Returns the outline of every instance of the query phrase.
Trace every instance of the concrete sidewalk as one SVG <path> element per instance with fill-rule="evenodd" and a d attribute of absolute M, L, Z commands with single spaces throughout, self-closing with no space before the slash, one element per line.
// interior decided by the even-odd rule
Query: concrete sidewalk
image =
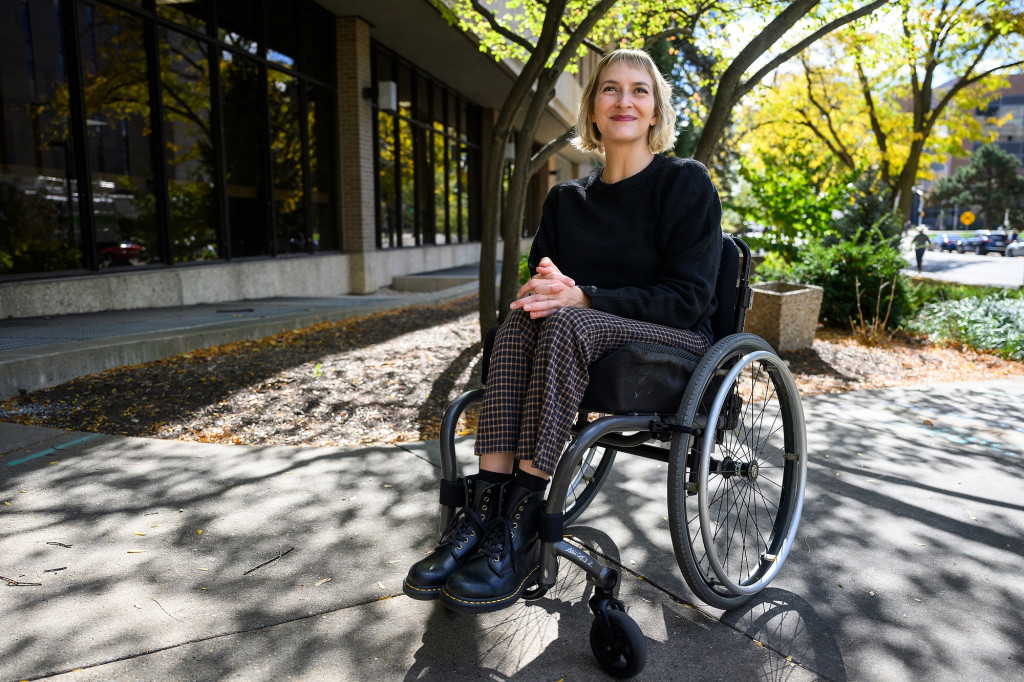
<path fill-rule="evenodd" d="M 374 680 L 453 679 L 582 680 L 602 677 L 589 648 L 589 589 L 580 573 L 564 564 L 557 588 L 537 602 L 471 618 L 403 596 L 400 583 L 408 566 L 430 548 L 436 524 L 436 442 L 346 451 L 320 448 L 224 446 L 106 436 L 0 424 L 0 576 L 28 585 L 0 585 L 0 680 L 41 679 L 98 680 L 233 679 Z M 1024 472 L 1023 379 L 985 381 L 805 398 L 811 457 L 808 488 L 798 544 L 777 581 L 742 610 L 724 613 L 703 606 L 688 592 L 675 562 L 667 520 L 663 465 L 620 456 L 602 494 L 572 530 L 578 542 L 597 548 L 626 571 L 620 595 L 647 638 L 650 659 L 639 679 L 762 680 L 1024 680 L 1024 504 L 1019 493 Z"/>

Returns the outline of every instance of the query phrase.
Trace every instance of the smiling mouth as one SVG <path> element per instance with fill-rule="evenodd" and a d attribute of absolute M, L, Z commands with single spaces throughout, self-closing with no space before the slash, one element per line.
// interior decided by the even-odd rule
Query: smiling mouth
<path fill-rule="evenodd" d="M 611 116 L 612 120 L 617 121 L 631 121 L 636 120 L 636 117 L 620 115 L 621 116 Z"/>

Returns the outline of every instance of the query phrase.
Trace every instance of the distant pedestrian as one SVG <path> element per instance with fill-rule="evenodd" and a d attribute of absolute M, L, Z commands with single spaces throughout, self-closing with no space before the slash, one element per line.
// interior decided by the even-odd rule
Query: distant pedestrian
<path fill-rule="evenodd" d="M 908 219 L 903 224 L 902 232 L 901 236 L 905 237 L 909 231 L 912 226 L 912 222 Z"/>
<path fill-rule="evenodd" d="M 925 251 L 930 242 L 923 225 L 921 225 L 911 241 L 914 246 L 918 272 L 922 272 L 923 259 Z"/>

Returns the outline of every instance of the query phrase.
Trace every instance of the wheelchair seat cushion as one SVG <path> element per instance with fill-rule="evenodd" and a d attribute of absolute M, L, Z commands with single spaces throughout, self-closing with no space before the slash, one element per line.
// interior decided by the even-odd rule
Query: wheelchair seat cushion
<path fill-rule="evenodd" d="M 642 343 L 629 343 L 589 365 L 590 380 L 580 406 L 582 410 L 596 412 L 633 413 L 676 413 L 686 386 L 699 360 L 695 354 L 678 348 Z"/>

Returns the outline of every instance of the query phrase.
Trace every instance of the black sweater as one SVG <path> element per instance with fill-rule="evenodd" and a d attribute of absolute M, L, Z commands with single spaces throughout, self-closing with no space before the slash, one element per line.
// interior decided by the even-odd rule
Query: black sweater
<path fill-rule="evenodd" d="M 709 316 L 714 309 L 714 292 L 722 246 L 720 199 L 705 167 L 695 160 L 657 156 L 642 172 L 611 185 L 603 182 L 600 169 L 586 177 L 555 185 L 545 201 L 541 223 L 530 253 L 529 264 L 533 274 L 541 258 L 547 256 L 591 298 L 591 307 L 624 317 L 703 332 L 711 339 Z"/>

